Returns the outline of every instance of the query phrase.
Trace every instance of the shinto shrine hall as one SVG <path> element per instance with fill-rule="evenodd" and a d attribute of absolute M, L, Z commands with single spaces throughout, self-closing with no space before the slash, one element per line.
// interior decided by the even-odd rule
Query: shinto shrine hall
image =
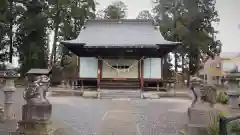
<path fill-rule="evenodd" d="M 163 84 L 162 71 L 163 58 L 177 46 L 177 43 L 165 40 L 161 34 L 158 28 L 155 27 L 152 20 L 124 19 L 122 20 L 89 20 L 86 22 L 79 35 L 76 39 L 61 42 L 65 47 L 78 56 L 78 64 L 79 72 L 76 78 L 77 84 L 81 87 L 94 87 L 100 89 L 114 89 L 118 88 L 123 89 L 140 89 L 142 90 L 146 87 L 158 87 Z"/>

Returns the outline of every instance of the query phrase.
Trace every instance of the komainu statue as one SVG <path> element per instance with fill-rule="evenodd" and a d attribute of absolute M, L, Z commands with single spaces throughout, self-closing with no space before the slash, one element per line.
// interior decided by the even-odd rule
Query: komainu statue
<path fill-rule="evenodd" d="M 207 102 L 209 103 L 212 108 L 216 103 L 217 91 L 215 87 L 211 85 L 205 85 L 200 89 L 201 91 L 201 96 L 202 94 L 201 99 L 202 101 Z"/>
<path fill-rule="evenodd" d="M 25 102 L 30 103 L 33 99 L 37 99 L 39 96 L 40 95 L 38 91 L 38 85 L 35 83 L 30 83 L 32 84 L 28 84 L 27 87 L 26 86 L 23 96 L 23 98 L 27 101 Z"/>
<path fill-rule="evenodd" d="M 48 100 L 46 98 L 46 93 L 48 90 L 50 78 L 49 77 L 45 75 L 40 75 L 42 76 L 37 76 L 35 81 L 30 83 L 26 88 L 24 92 L 24 98 L 27 102 L 28 103 L 39 103 L 48 102 Z"/>
<path fill-rule="evenodd" d="M 217 92 L 215 87 L 210 85 L 206 85 L 204 84 L 202 79 L 197 77 L 193 77 L 190 83 L 191 83 L 191 87 L 190 88 L 194 95 L 194 97 L 191 107 L 194 107 L 197 102 L 207 102 L 209 103 L 212 108 L 215 103 L 216 105 L 216 98 Z"/>
<path fill-rule="evenodd" d="M 190 81 L 190 89 L 193 93 L 194 96 L 193 99 L 191 106 L 191 108 L 192 106 L 193 108 L 196 103 L 197 102 L 201 100 L 201 89 L 203 86 L 203 81 L 202 79 L 197 77 L 193 77 Z"/>
<path fill-rule="evenodd" d="M 38 84 L 39 88 L 40 98 L 42 101 L 48 101 L 46 98 L 46 94 L 48 90 L 50 82 L 50 78 L 49 77 L 45 75 L 40 75 L 42 76 L 38 76 L 36 81 L 34 81 Z"/>

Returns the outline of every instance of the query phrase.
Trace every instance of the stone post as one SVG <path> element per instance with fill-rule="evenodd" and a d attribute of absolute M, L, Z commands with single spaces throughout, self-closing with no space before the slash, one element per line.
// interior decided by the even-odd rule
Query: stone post
<path fill-rule="evenodd" d="M 0 107 L 0 122 L 3 122 L 4 120 L 4 108 L 2 107 Z"/>
<path fill-rule="evenodd" d="M 4 89 L 4 119 L 7 120 L 11 120 L 13 115 L 12 108 L 13 102 L 14 104 L 13 97 L 13 93 L 14 93 L 16 88 L 15 88 L 14 84 L 15 86 L 14 80 L 10 78 L 8 78 L 7 80 L 6 78 L 6 83 L 3 89 Z"/>
<path fill-rule="evenodd" d="M 76 81 L 72 80 L 72 85 L 71 86 L 72 90 L 75 90 L 75 82 Z"/>
<path fill-rule="evenodd" d="M 168 91 L 171 96 L 175 96 L 175 92 L 174 88 L 175 86 L 173 82 L 171 83 L 169 83 L 169 91 Z"/>

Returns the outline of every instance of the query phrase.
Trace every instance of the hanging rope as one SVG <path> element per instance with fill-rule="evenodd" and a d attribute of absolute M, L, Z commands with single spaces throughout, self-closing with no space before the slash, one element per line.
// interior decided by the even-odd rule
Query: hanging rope
<path fill-rule="evenodd" d="M 99 56 L 98 55 L 98 59 L 101 60 L 107 65 L 115 70 L 119 73 L 120 72 L 124 72 L 128 71 L 128 73 L 130 69 L 136 65 L 145 58 L 144 57 L 144 56 L 139 60 L 131 65 L 129 68 L 120 70 L 121 69 L 115 68 L 106 61 Z"/>

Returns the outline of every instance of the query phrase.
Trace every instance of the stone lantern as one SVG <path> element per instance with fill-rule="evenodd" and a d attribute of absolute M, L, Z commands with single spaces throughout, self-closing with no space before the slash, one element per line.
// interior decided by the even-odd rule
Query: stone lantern
<path fill-rule="evenodd" d="M 15 91 L 15 85 L 14 80 L 19 77 L 20 77 L 20 73 L 19 75 L 15 70 L 14 72 L 14 68 L 12 64 L 7 64 L 6 69 L 5 71 L 0 71 L 0 79 L 1 77 L 4 81 L 4 85 L 2 89 L 3 89 L 4 95 L 4 109 L 5 110 L 1 109 L 1 113 L 3 114 L 1 120 L 11 120 L 13 117 L 12 106 L 14 102 L 13 98 L 13 94 Z"/>

